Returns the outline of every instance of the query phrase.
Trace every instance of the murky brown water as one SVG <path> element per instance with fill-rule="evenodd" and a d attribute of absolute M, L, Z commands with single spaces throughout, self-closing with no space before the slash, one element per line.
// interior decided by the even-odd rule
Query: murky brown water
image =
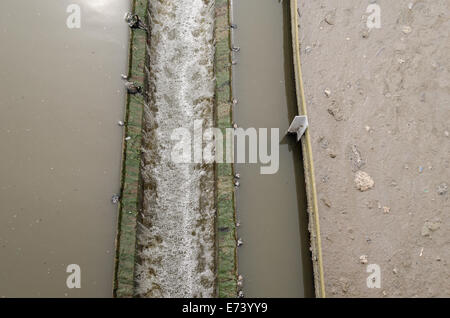
<path fill-rule="evenodd" d="M 282 138 L 284 133 L 297 112 L 290 40 L 289 13 L 287 1 L 282 5 L 277 0 L 234 0 L 234 22 L 239 26 L 234 35 L 234 42 L 242 50 L 236 54 L 238 63 L 234 69 L 234 94 L 238 101 L 234 114 L 235 121 L 243 128 L 253 127 L 280 128 L 280 167 L 278 173 L 271 175 L 260 175 L 260 164 L 237 164 L 236 169 L 241 175 L 241 184 L 237 191 L 237 212 L 241 225 L 238 232 L 244 243 L 239 249 L 239 271 L 244 277 L 244 292 L 246 297 L 313 297 L 311 262 L 309 252 L 309 241 L 307 233 L 307 225 L 304 181 L 300 145 L 295 142 L 295 138 Z"/>
<path fill-rule="evenodd" d="M 0 5 L 0 143 L 2 150 L 0 160 L 0 296 L 110 297 L 112 293 L 115 225 L 117 207 L 111 203 L 111 196 L 120 190 L 120 171 L 122 130 L 116 123 L 122 118 L 126 94 L 119 74 L 127 72 L 128 29 L 123 20 L 124 13 L 129 10 L 129 1 L 99 0 L 56 1 L 52 0 L 1 0 Z M 69 263 L 81 265 L 81 289 L 69 290 L 66 286 L 66 268 Z M 81 5 L 81 29 L 67 29 L 67 8 L 72 2 Z"/>

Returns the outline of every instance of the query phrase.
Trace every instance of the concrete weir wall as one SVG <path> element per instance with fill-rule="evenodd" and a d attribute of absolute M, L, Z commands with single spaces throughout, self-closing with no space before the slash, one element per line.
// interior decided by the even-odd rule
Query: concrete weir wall
<path fill-rule="evenodd" d="M 216 232 L 217 256 L 216 270 L 217 274 L 217 292 L 216 296 L 222 298 L 229 298 L 236 297 L 238 291 L 237 278 L 237 241 L 235 201 L 234 180 L 234 167 L 232 163 L 216 163 L 216 203 L 217 209 Z M 232 96 L 231 31 L 230 27 L 231 19 L 231 0 L 215 0 L 215 69 L 216 79 L 215 108 L 216 126 L 221 129 L 223 134 L 225 134 L 225 129 L 232 127 L 233 108 L 232 105 Z"/>
<path fill-rule="evenodd" d="M 122 174 L 121 198 L 117 223 L 116 250 L 113 296 L 119 298 L 126 298 L 133 297 L 135 284 L 134 279 L 134 272 L 136 257 L 135 249 L 136 243 L 136 229 L 137 217 L 141 208 L 141 195 L 140 191 L 141 185 L 140 175 L 141 151 L 143 104 L 143 96 L 129 94 L 126 103 L 125 130 L 124 135 L 130 140 L 124 140 L 123 147 Z M 129 51 L 128 74 L 129 80 L 134 81 L 140 85 L 144 82 L 144 70 L 147 34 L 144 30 L 134 29 L 130 29 L 130 36 Z M 146 15 L 148 0 L 131 0 L 132 11 L 144 19 Z"/>
<path fill-rule="evenodd" d="M 140 297 L 213 297 L 215 290 L 215 250 L 214 165 L 200 162 L 186 163 L 175 163 L 171 155 L 175 147 L 193 149 L 193 135 L 201 133 L 197 127 L 194 132 L 194 121 L 202 120 L 201 129 L 213 128 L 214 118 L 213 106 L 215 85 L 214 72 L 214 0 L 181 0 L 175 1 L 149 0 L 149 31 L 146 62 L 146 102 L 144 108 L 142 158 L 143 210 L 138 220 L 137 237 L 137 262 L 135 271 L 136 295 Z M 184 132 L 174 134 L 178 128 L 183 128 Z"/>

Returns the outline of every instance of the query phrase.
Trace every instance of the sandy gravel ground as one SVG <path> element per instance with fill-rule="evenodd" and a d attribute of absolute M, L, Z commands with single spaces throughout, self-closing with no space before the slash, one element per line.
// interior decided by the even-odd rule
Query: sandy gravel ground
<path fill-rule="evenodd" d="M 326 288 L 328 297 L 450 297 L 450 234 L 449 230 L 450 196 L 448 188 L 450 184 L 450 81 L 449 0 L 365 0 L 314 1 L 299 0 L 303 76 L 308 107 L 318 190 Z M 371 264 L 378 264 L 381 270 L 381 288 L 367 288 L 367 266 Z M 380 6 L 381 28 L 368 29 L 366 10 L 370 3 Z"/>

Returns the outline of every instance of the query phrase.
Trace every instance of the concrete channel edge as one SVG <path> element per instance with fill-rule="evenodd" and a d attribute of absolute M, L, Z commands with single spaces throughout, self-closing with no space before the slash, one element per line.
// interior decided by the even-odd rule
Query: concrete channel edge
<path fill-rule="evenodd" d="M 237 296 L 237 253 L 236 246 L 237 240 L 235 211 L 234 176 L 233 165 L 229 163 L 216 163 L 216 200 L 217 214 L 216 219 L 217 269 L 217 289 L 216 296 L 220 298 L 233 298 Z M 216 9 L 215 36 L 216 43 L 215 62 L 216 85 L 215 100 L 216 124 L 218 128 L 222 129 L 224 134 L 225 129 L 232 127 L 232 111 L 231 58 L 230 19 L 231 2 L 228 0 L 215 0 Z"/>
<path fill-rule="evenodd" d="M 315 176 L 311 144 L 311 139 L 308 128 L 301 140 L 303 156 L 306 188 L 309 222 L 309 228 L 311 240 L 311 247 L 314 275 L 314 281 L 316 297 L 322 298 L 326 297 L 324 281 L 321 241 L 319 215 Z M 290 0 L 291 16 L 291 26 L 294 70 L 295 72 L 295 81 L 298 109 L 299 115 L 307 115 L 307 109 L 304 91 L 302 76 L 300 52 L 300 44 L 298 38 L 298 28 L 299 24 L 298 17 L 298 4 L 297 0 Z"/>
<path fill-rule="evenodd" d="M 136 234 L 137 218 L 140 211 L 140 191 L 141 193 L 140 171 L 141 159 L 142 119 L 144 100 L 142 96 L 128 94 L 126 102 L 125 127 L 124 134 L 129 140 L 124 140 L 123 145 L 120 201 L 118 211 L 116 242 L 116 251 L 113 287 L 113 297 L 120 298 L 130 298 L 134 296 L 134 276 L 136 257 Z M 147 35 L 144 30 L 130 30 L 128 77 L 132 80 L 142 85 L 145 79 L 144 71 L 145 67 L 145 58 Z M 148 4 L 147 0 L 132 0 L 132 11 L 137 14 L 146 21 Z"/>

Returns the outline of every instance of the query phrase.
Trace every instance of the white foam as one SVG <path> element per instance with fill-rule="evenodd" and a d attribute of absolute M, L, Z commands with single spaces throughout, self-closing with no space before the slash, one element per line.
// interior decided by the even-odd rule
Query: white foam
<path fill-rule="evenodd" d="M 138 248 L 140 260 L 136 270 L 137 294 L 144 297 L 211 297 L 214 293 L 214 173 L 212 165 L 204 166 L 196 164 L 176 164 L 171 161 L 170 155 L 174 142 L 170 139 L 173 129 L 184 127 L 193 131 L 194 119 L 204 119 L 204 128 L 213 127 L 214 67 L 214 0 L 174 0 L 172 1 L 150 1 L 150 26 L 151 34 L 149 70 L 149 100 L 144 111 L 144 146 L 143 153 L 144 207 L 142 221 L 138 228 Z"/>

